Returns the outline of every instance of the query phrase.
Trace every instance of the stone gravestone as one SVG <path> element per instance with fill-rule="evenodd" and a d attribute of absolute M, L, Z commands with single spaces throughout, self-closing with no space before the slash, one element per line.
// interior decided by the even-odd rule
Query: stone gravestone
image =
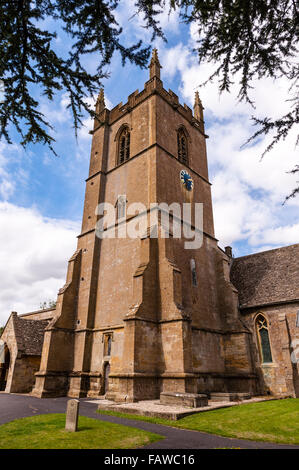
<path fill-rule="evenodd" d="M 66 417 L 66 421 L 65 430 L 68 431 L 75 432 L 77 431 L 78 419 L 79 405 L 79 401 L 80 400 L 72 399 L 68 401 L 67 406 Z"/>

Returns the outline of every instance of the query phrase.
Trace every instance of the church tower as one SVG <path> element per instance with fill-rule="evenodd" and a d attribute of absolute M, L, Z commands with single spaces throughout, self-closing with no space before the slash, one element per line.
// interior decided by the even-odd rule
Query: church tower
<path fill-rule="evenodd" d="M 185 104 L 181 105 L 175 92 L 164 90 L 160 75 L 161 67 L 156 49 L 154 49 L 149 68 L 149 78 L 141 92 L 137 90 L 131 94 L 125 104 L 120 103 L 111 110 L 106 109 L 103 89 L 98 96 L 92 139 L 89 174 L 86 183 L 86 191 L 81 233 L 78 237 L 78 247 L 69 262 L 66 285 L 59 291 L 55 316 L 46 329 L 41 362 L 33 394 L 40 397 L 66 395 L 74 397 L 106 395 L 110 400 L 131 401 L 159 398 L 161 392 L 201 393 L 222 392 L 256 392 L 256 375 L 250 353 L 251 333 L 242 323 L 239 316 L 237 291 L 229 280 L 231 256 L 219 248 L 214 233 L 211 188 L 208 175 L 203 109 L 199 94 L 195 93 L 194 112 Z M 186 247 L 186 236 L 176 237 L 175 227 L 182 226 L 180 217 L 184 206 L 191 208 L 191 230 L 196 233 L 195 208 L 200 202 L 203 209 L 203 224 L 200 229 L 201 245 Z M 115 209 L 116 219 L 101 225 L 102 215 L 100 207 L 104 203 Z M 176 205 L 169 217 L 170 223 L 167 228 L 161 211 L 153 211 L 153 205 Z M 139 235 L 135 237 L 123 235 L 124 226 L 139 227 Z M 139 207 L 143 207 L 143 222 L 141 222 Z M 156 212 L 156 218 L 151 218 L 152 212 Z"/>

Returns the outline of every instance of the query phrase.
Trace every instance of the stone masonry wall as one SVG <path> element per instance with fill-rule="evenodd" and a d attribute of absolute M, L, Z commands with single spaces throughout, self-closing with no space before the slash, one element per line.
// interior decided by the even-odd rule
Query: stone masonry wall
<path fill-rule="evenodd" d="M 254 359 L 259 370 L 261 386 L 265 392 L 275 395 L 289 395 L 299 397 L 299 369 L 298 365 L 299 355 L 298 347 L 299 343 L 299 329 L 296 325 L 297 313 L 299 309 L 299 302 L 281 305 L 267 306 L 254 309 L 242 309 L 242 315 L 247 325 L 253 333 L 254 347 Z M 260 313 L 268 320 L 269 335 L 273 362 L 265 364 L 262 363 L 255 323 L 256 316 Z M 292 354 L 297 358 L 297 362 L 292 362 Z"/>

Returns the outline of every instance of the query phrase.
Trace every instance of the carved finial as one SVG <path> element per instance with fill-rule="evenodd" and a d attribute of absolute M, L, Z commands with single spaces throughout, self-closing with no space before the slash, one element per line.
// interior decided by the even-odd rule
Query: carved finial
<path fill-rule="evenodd" d="M 149 66 L 150 72 L 150 79 L 154 77 L 160 78 L 160 70 L 162 67 L 159 61 L 158 54 L 158 52 L 156 48 L 154 48 L 152 52 L 152 56 L 151 61 Z"/>
<path fill-rule="evenodd" d="M 202 103 L 200 99 L 198 91 L 196 91 L 195 94 L 195 100 L 193 110 L 194 108 L 194 117 L 200 121 L 203 121 L 203 109 Z"/>
<path fill-rule="evenodd" d="M 197 90 L 195 93 L 195 104 L 201 104 L 201 101 L 199 97 L 199 93 Z"/>
<path fill-rule="evenodd" d="M 98 114 L 105 109 L 105 103 L 104 90 L 105 89 L 101 88 L 97 99 L 96 106 L 96 114 Z"/>
<path fill-rule="evenodd" d="M 151 63 L 156 62 L 160 63 L 159 62 L 158 56 L 158 52 L 157 48 L 154 48 L 152 52 L 152 56 Z"/>

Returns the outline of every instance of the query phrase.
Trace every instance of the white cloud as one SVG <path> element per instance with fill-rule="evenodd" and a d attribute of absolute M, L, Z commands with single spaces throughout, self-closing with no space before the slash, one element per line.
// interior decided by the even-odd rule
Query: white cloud
<path fill-rule="evenodd" d="M 60 100 L 56 100 L 52 102 L 43 100 L 40 105 L 40 111 L 45 117 L 48 122 L 53 123 L 58 123 L 60 124 L 71 121 L 71 114 L 70 109 L 67 108 L 70 102 L 69 98 L 67 93 L 65 93 L 61 96 Z"/>
<path fill-rule="evenodd" d="M 259 233 L 258 236 L 255 233 L 252 237 L 251 242 L 254 245 L 260 245 L 261 243 L 265 243 L 270 244 L 274 246 L 288 245 L 298 243 L 299 239 L 299 222 L 293 224 L 275 227 L 273 228 L 267 228 Z"/>
<path fill-rule="evenodd" d="M 267 77 L 253 81 L 253 89 L 249 92 L 250 98 L 255 104 L 256 109 L 253 109 L 249 103 L 241 102 L 237 103 L 241 79 L 241 71 L 230 78 L 233 82 L 230 88 L 230 92 L 224 92 L 219 96 L 217 78 L 216 76 L 212 82 L 208 82 L 206 86 L 199 88 L 200 94 L 205 107 L 214 113 L 217 118 L 229 118 L 234 114 L 243 114 L 254 115 L 260 117 L 270 116 L 274 118 L 278 118 L 289 110 L 291 104 L 287 101 L 290 97 L 289 90 L 290 82 L 285 78 L 274 79 Z M 184 94 L 192 102 L 194 98 L 194 92 L 200 84 L 206 81 L 218 67 L 218 63 L 203 63 L 199 66 L 196 54 L 189 53 L 192 48 L 196 48 L 197 30 L 196 23 L 190 24 L 190 42 L 182 47 L 180 60 L 177 64 L 179 70 L 183 72 L 182 81 L 182 90 Z M 184 63 L 184 72 L 179 65 Z M 181 62 L 183 57 L 185 62 Z"/>
<path fill-rule="evenodd" d="M 20 156 L 23 156 L 23 151 L 18 145 L 14 144 L 8 144 L 2 141 L 0 144 L 0 199 L 7 201 L 12 197 L 15 192 L 16 188 L 20 182 L 25 183 L 28 176 L 27 172 L 20 168 L 18 164 L 20 161 Z"/>
<path fill-rule="evenodd" d="M 76 236 L 79 231 L 79 224 L 71 221 L 46 218 L 33 208 L 23 208 L 3 201 L 0 205 L 0 257 L 1 261 L 0 266 L 1 289 L 0 294 L 0 325 L 5 323 L 11 311 L 15 310 L 19 313 L 37 310 L 42 302 L 51 299 L 56 300 L 58 289 L 64 285 L 65 281 L 68 260 L 76 248 Z"/>
<path fill-rule="evenodd" d="M 284 200 L 296 184 L 294 176 L 286 173 L 286 167 L 291 168 L 295 165 L 297 156 L 293 148 L 293 141 L 292 137 L 284 142 L 278 143 L 270 154 L 266 154 L 261 162 L 260 156 L 267 143 L 268 139 L 264 139 L 253 147 L 239 149 L 244 140 L 247 131 L 235 120 L 223 123 L 216 123 L 209 128 L 210 138 L 208 142 L 208 157 L 211 175 L 216 235 L 219 239 L 221 245 L 230 245 L 245 240 L 251 252 L 260 251 L 261 244 L 275 247 L 299 242 L 299 218 L 297 210 L 299 203 L 298 197 L 283 205 Z"/>
<path fill-rule="evenodd" d="M 169 6 L 170 2 L 168 1 L 165 6 L 163 12 L 158 15 L 157 16 L 157 20 L 159 20 L 162 30 L 166 33 L 170 32 L 176 34 L 180 33 L 179 32 L 179 9 L 173 10 L 170 11 Z"/>
<path fill-rule="evenodd" d="M 123 32 L 120 38 L 125 44 L 131 46 L 133 42 L 139 41 L 141 37 L 145 45 L 151 43 L 152 34 L 152 30 L 144 28 L 144 14 L 137 11 L 135 4 L 135 0 L 122 0 L 119 4 L 115 12 L 116 21 L 123 27 Z M 171 11 L 169 15 L 169 0 L 167 0 L 164 8 L 159 15 L 155 15 L 155 19 L 160 22 L 160 25 L 167 38 L 168 33 L 174 35 L 178 35 L 180 32 L 179 13 L 179 9 Z M 161 44 L 162 40 L 160 38 L 156 38 L 153 47 L 157 47 L 157 44 Z"/>
<path fill-rule="evenodd" d="M 275 81 L 270 78 L 261 79 L 256 81 L 250 96 L 257 108 L 253 109 L 249 103 L 238 101 L 240 74 L 234 76 L 234 83 L 231 85 L 230 92 L 219 93 L 217 78 L 202 87 L 199 86 L 206 81 L 216 69 L 216 66 L 210 63 L 203 63 L 199 66 L 196 54 L 191 53 L 192 43 L 187 44 L 179 43 L 171 48 L 162 50 L 163 58 L 163 76 L 172 79 L 178 71 L 181 76 L 180 90 L 183 96 L 188 100 L 189 104 L 193 105 L 195 91 L 199 91 L 201 99 L 205 108 L 205 112 L 211 117 L 219 119 L 230 119 L 234 115 L 242 115 L 264 117 L 268 115 L 276 118 L 287 112 L 290 103 L 287 101 L 290 97 L 288 90 L 289 84 L 287 80 L 283 78 Z"/>
<path fill-rule="evenodd" d="M 169 49 L 164 47 L 159 51 L 161 56 L 161 61 L 163 65 L 163 77 L 165 76 L 167 78 L 172 79 L 178 70 L 181 74 L 187 68 L 191 59 L 190 53 L 187 47 L 180 42 L 175 46 Z"/>
<path fill-rule="evenodd" d="M 260 155 L 270 142 L 270 138 L 266 137 L 254 145 L 242 147 L 252 131 L 249 123 L 245 115 L 243 120 L 239 120 L 232 118 L 229 122 L 213 123 L 208 130 L 210 138 L 208 141 L 208 156 L 209 162 L 212 172 L 220 165 L 246 185 L 251 190 L 256 190 L 264 192 L 271 201 L 277 203 L 282 203 L 285 197 L 289 194 L 296 183 L 296 177 L 286 172 L 294 167 L 298 160 L 297 154 L 293 145 L 295 137 L 292 131 L 289 138 L 277 144 L 270 153 L 266 153 L 262 160 Z M 288 205 L 299 204 L 299 199 L 292 199 Z"/>
<path fill-rule="evenodd" d="M 1 180 L 0 185 L 0 195 L 2 199 L 6 201 L 10 199 L 15 190 L 15 186 L 13 182 L 9 179 L 9 175 L 1 169 L 0 170 L 0 176 Z"/>

